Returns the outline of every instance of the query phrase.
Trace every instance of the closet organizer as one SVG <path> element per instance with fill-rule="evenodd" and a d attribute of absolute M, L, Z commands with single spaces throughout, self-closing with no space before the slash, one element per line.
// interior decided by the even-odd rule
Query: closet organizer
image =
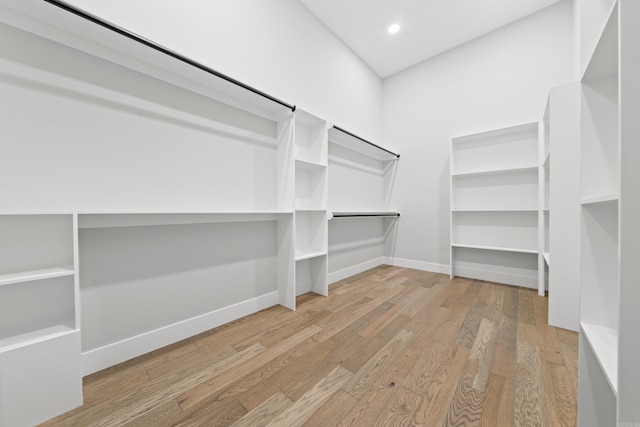
<path fill-rule="evenodd" d="M 310 291 L 327 296 L 329 279 L 328 219 L 330 215 L 329 142 L 335 129 L 329 122 L 61 1 L 3 0 L 0 4 L 0 37 L 12 43 L 0 43 L 0 84 L 3 154 L 0 158 L 0 236 L 0 426 L 33 425 L 82 404 L 81 377 L 276 304 L 295 310 L 296 296 Z M 358 155 L 370 149 L 389 155 L 385 149 L 364 143 L 359 137 L 344 134 L 342 150 Z"/>

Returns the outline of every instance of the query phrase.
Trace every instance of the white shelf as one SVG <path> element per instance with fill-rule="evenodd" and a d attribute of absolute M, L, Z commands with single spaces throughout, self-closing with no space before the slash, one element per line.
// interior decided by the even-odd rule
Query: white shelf
<path fill-rule="evenodd" d="M 543 167 L 547 167 L 550 161 L 550 152 L 547 152 L 543 161 L 542 164 Z"/>
<path fill-rule="evenodd" d="M 314 170 L 322 170 L 327 168 L 327 165 L 322 163 L 301 159 L 297 159 L 295 160 L 296 164 L 296 167 L 303 169 Z"/>
<path fill-rule="evenodd" d="M 581 322 L 582 330 L 586 337 L 597 359 L 605 374 L 613 392 L 617 395 L 618 373 L 617 358 L 618 360 L 618 335 L 616 330 L 609 328 L 584 322 Z"/>
<path fill-rule="evenodd" d="M 65 325 L 56 325 L 50 327 L 37 330 L 22 334 L 0 339 L 0 354 L 18 348 L 38 343 L 50 339 L 56 338 L 68 334 L 73 333 L 75 330 Z"/>
<path fill-rule="evenodd" d="M 581 204 L 584 206 L 588 205 L 603 204 L 613 203 L 617 203 L 619 199 L 619 194 L 606 194 L 604 195 L 596 196 L 585 198 L 581 200 Z"/>
<path fill-rule="evenodd" d="M 299 249 L 301 250 L 296 250 L 295 260 L 298 261 L 314 258 L 323 256 L 327 255 L 327 252 L 323 251 L 316 251 L 312 249 Z"/>
<path fill-rule="evenodd" d="M 466 172 L 458 173 L 452 173 L 452 177 L 462 177 L 483 175 L 494 174 L 502 174 L 517 173 L 538 171 L 538 165 L 534 166 L 527 166 L 515 168 L 494 169 L 488 170 L 483 170 Z"/>
<path fill-rule="evenodd" d="M 505 247 L 485 246 L 481 245 L 477 245 L 461 244 L 455 243 L 451 245 L 452 247 L 474 249 L 485 250 L 498 251 L 519 253 L 532 254 L 538 254 L 538 251 L 534 249 L 512 248 Z"/>
<path fill-rule="evenodd" d="M 549 258 L 549 252 L 543 252 L 543 257 L 545 261 L 548 266 L 550 265 Z"/>
<path fill-rule="evenodd" d="M 134 212 L 88 213 L 83 213 L 79 215 L 79 229 L 98 228 L 107 228 L 162 225 L 195 224 L 200 223 L 241 222 L 275 220 L 284 215 L 292 215 L 294 211 L 262 210 L 258 210 L 252 211 L 249 210 L 245 211 L 222 211 L 200 212 L 176 212 L 168 213 Z"/>
<path fill-rule="evenodd" d="M 64 268 L 52 268 L 16 273 L 0 275 L 0 286 L 26 282 L 74 275 L 74 271 L 72 267 L 66 267 Z"/>
<path fill-rule="evenodd" d="M 479 208 L 477 209 L 452 209 L 452 212 L 476 212 L 480 213 L 485 212 L 505 212 L 507 213 L 512 212 L 516 213 L 525 212 L 532 212 L 530 213 L 538 212 L 538 209 L 534 208 L 528 209 L 512 208 L 514 209 L 506 208 L 498 208 L 494 209 L 490 208 Z"/>

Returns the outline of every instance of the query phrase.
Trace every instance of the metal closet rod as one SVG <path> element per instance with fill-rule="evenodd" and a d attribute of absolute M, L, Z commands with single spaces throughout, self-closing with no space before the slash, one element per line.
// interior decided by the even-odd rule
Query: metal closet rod
<path fill-rule="evenodd" d="M 333 218 L 343 218 L 366 217 L 400 217 L 400 212 L 371 212 L 367 213 L 349 212 L 333 212 L 332 214 Z"/>
<path fill-rule="evenodd" d="M 93 15 L 63 1 L 57 0 L 44 0 L 44 1 L 60 8 L 130 39 L 171 57 L 215 76 L 251 92 L 290 109 L 295 112 L 296 106 L 283 101 L 257 89 L 184 56 L 156 43 Z"/>
<path fill-rule="evenodd" d="M 376 148 L 394 156 L 397 158 L 400 158 L 400 154 L 395 153 L 376 144 L 369 141 L 350 132 L 335 125 L 333 125 L 333 128 L 344 133 Z"/>

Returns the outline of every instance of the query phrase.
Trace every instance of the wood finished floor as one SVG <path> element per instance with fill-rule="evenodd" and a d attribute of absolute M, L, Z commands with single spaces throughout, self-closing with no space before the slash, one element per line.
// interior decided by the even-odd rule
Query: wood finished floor
<path fill-rule="evenodd" d="M 547 301 L 531 290 L 490 283 L 395 267 L 382 266 L 332 285 L 329 298 L 310 294 L 299 297 L 297 312 L 273 307 L 84 378 L 84 405 L 45 424 L 49 426 L 358 426 L 576 426 L 577 413 L 577 334 L 547 325 Z"/>

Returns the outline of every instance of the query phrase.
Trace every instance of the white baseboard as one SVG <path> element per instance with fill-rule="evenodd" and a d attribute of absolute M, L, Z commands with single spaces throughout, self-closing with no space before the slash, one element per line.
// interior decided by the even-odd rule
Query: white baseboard
<path fill-rule="evenodd" d="M 385 263 L 385 257 L 380 257 L 365 262 L 360 264 L 355 265 L 335 272 L 329 273 L 328 278 L 328 283 L 331 284 L 352 276 L 381 265 Z"/>
<path fill-rule="evenodd" d="M 438 273 L 445 274 L 450 274 L 450 267 L 449 265 L 426 262 L 392 257 L 385 257 L 385 264 L 387 264 L 400 267 L 409 268 L 425 271 Z"/>
<path fill-rule="evenodd" d="M 82 354 L 82 365 L 83 377 L 90 374 L 141 355 L 203 332 L 266 308 L 277 305 L 279 301 L 278 291 L 267 294 L 244 301 L 188 319 L 89 351 Z"/>

